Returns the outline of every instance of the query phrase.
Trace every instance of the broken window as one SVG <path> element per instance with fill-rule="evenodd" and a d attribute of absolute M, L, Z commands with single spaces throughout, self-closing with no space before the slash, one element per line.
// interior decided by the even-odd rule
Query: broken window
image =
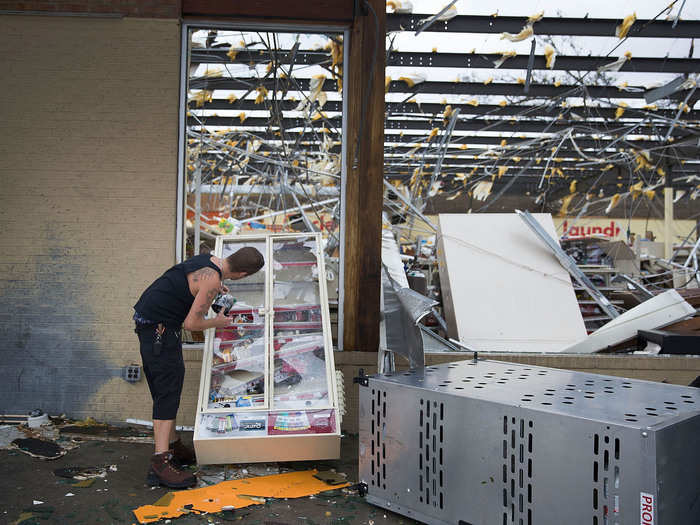
<path fill-rule="evenodd" d="M 187 49 L 184 110 L 183 178 L 184 196 L 179 256 L 186 258 L 199 253 L 212 252 L 218 235 L 300 232 L 320 232 L 328 269 L 330 302 L 337 303 L 341 217 L 340 190 L 343 117 L 343 33 L 306 33 L 238 30 L 231 28 L 188 26 L 185 34 Z"/>

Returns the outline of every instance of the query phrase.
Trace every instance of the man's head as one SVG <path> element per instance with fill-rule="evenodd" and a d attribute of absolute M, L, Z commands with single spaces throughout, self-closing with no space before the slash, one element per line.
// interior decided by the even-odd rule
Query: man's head
<path fill-rule="evenodd" d="M 244 247 L 230 255 L 225 259 L 227 268 L 225 278 L 232 279 L 239 279 L 255 273 L 263 267 L 264 263 L 264 259 L 262 255 L 256 248 L 250 247 Z"/>

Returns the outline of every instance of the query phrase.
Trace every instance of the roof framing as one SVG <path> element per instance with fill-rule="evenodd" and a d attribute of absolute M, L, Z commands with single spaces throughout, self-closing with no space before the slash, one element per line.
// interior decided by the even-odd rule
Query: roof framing
<path fill-rule="evenodd" d="M 503 32 L 518 33 L 526 22 L 526 17 L 498 16 L 466 16 L 462 15 L 443 22 L 436 22 L 422 31 L 429 32 L 473 33 L 499 34 Z M 544 17 L 534 25 L 536 34 L 571 36 L 602 36 L 615 37 L 616 28 L 622 22 L 618 19 L 603 19 L 560 17 Z M 630 37 L 677 38 L 696 38 L 700 33 L 700 21 L 693 20 L 689 21 L 679 20 L 674 28 L 674 21 L 646 20 L 639 19 L 633 24 L 628 33 Z M 387 31 L 416 31 L 429 15 L 411 14 L 388 14 L 387 19 Z"/>

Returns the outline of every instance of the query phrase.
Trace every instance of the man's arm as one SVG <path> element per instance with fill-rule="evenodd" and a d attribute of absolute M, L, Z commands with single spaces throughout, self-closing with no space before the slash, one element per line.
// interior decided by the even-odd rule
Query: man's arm
<path fill-rule="evenodd" d="M 186 330 L 195 331 L 200 331 L 215 327 L 225 327 L 230 321 L 221 310 L 214 320 L 205 318 L 213 301 L 216 297 L 221 287 L 221 283 L 218 278 L 200 280 L 200 286 L 193 303 L 184 321 L 183 326 Z"/>

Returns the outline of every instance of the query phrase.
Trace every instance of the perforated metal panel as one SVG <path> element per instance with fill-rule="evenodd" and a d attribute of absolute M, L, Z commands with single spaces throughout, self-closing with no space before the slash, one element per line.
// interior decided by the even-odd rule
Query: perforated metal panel
<path fill-rule="evenodd" d="M 419 458 L 419 501 L 429 508 L 444 509 L 444 454 L 443 450 L 444 434 L 444 403 L 430 398 L 421 398 L 420 403 L 418 460 Z"/>
<path fill-rule="evenodd" d="M 514 523 L 532 525 L 532 480 L 533 464 L 531 455 L 533 451 L 533 421 L 507 415 L 503 417 L 503 509 L 503 525 Z"/>
<path fill-rule="evenodd" d="M 642 524 L 641 494 L 653 496 L 654 525 L 700 523 L 700 448 L 696 445 L 700 430 L 700 395 L 697 389 L 655 383 L 486 360 L 479 360 L 429 367 L 420 370 L 371 377 L 367 387 L 360 386 L 360 479 L 367 484 L 368 501 L 427 523 L 453 523 L 463 525 L 557 525 L 566 524 L 617 525 Z"/>
<path fill-rule="evenodd" d="M 371 476 L 369 480 L 370 485 L 374 487 L 386 489 L 386 467 L 385 463 L 386 455 L 386 445 L 382 439 L 384 423 L 386 416 L 386 392 L 377 388 L 372 390 L 371 407 L 371 431 L 370 435 L 371 451 Z"/>

